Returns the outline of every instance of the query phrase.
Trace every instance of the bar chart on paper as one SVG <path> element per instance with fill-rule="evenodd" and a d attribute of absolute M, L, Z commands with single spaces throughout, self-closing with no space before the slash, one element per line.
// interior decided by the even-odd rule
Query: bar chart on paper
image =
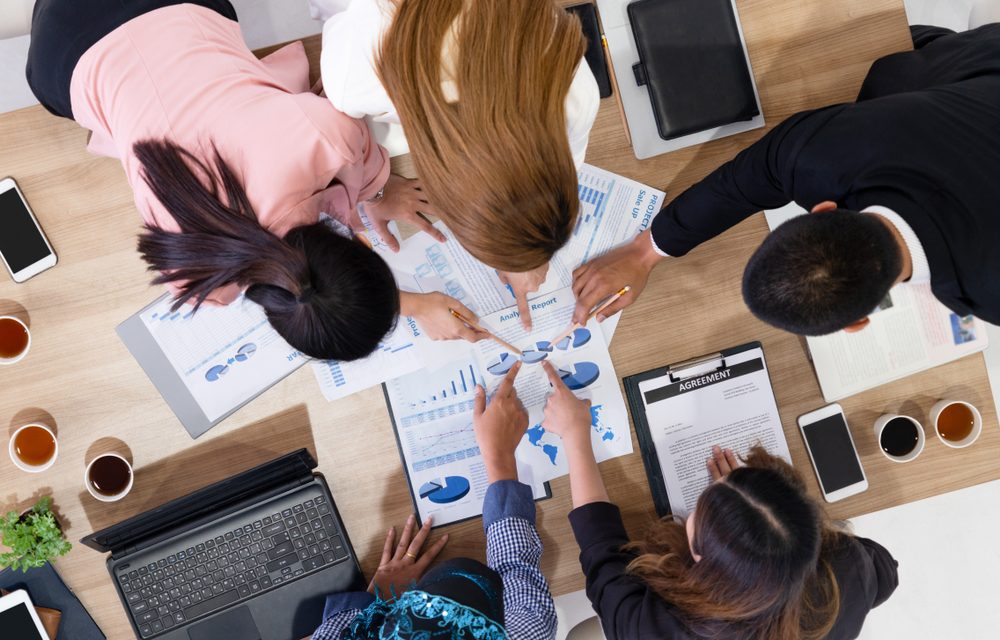
<path fill-rule="evenodd" d="M 482 377 L 471 362 L 462 361 L 433 372 L 422 371 L 388 381 L 386 386 L 400 438 L 406 452 L 406 457 L 414 471 L 420 471 L 479 456 L 472 421 L 476 385 L 483 383 Z"/>
<path fill-rule="evenodd" d="M 313 370 L 322 391 L 327 400 L 332 401 L 382 383 L 390 375 L 403 375 L 415 371 L 421 367 L 421 363 L 416 344 L 416 338 L 409 322 L 401 320 L 391 334 L 385 337 L 372 353 L 364 358 L 350 362 L 330 361 L 318 361 L 313 363 Z"/>
<path fill-rule="evenodd" d="M 611 174 L 605 175 L 581 171 L 579 175 L 578 193 L 580 201 L 580 210 L 574 230 L 574 235 L 580 233 L 585 227 L 592 226 L 592 221 L 600 220 L 606 210 L 608 201 L 615 184 L 614 178 Z"/>

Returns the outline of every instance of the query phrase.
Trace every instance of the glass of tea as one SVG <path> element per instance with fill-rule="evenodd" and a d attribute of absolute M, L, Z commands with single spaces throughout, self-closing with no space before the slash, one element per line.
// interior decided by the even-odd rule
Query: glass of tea
<path fill-rule="evenodd" d="M 27 354 L 31 344 L 31 335 L 25 323 L 13 316 L 0 316 L 0 365 L 7 365 L 16 363 L 23 359 Z"/>
<path fill-rule="evenodd" d="M 95 457 L 87 466 L 85 474 L 85 485 L 90 494 L 99 501 L 106 502 L 112 502 L 120 500 L 128 494 L 133 485 L 133 471 L 129 462 L 119 454 L 113 453 L 107 453 Z"/>
<path fill-rule="evenodd" d="M 9 442 L 9 454 L 11 459 L 18 468 L 29 473 L 37 473 L 49 469 L 55 462 L 58 455 L 58 443 L 54 433 L 48 426 L 36 423 L 24 425 L 16 430 Z"/>
<path fill-rule="evenodd" d="M 925 434 L 922 425 L 915 419 L 908 416 L 893 414 L 882 415 L 875 423 L 874 428 L 875 437 L 883 454 L 890 460 L 900 463 L 912 461 L 922 453 L 925 445 Z"/>
<path fill-rule="evenodd" d="M 962 448 L 973 444 L 978 438 L 982 431 L 982 417 L 977 408 L 967 402 L 955 400 L 941 400 L 932 407 L 930 414 L 931 421 L 934 425 L 939 440 L 944 444 L 953 448 Z"/>

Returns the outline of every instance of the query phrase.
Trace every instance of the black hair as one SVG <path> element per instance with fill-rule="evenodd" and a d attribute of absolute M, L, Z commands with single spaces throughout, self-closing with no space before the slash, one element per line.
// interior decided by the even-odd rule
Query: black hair
<path fill-rule="evenodd" d="M 191 301 L 197 310 L 213 290 L 232 284 L 246 288 L 246 297 L 262 306 L 275 330 L 292 346 L 311 358 L 349 361 L 369 355 L 392 328 L 399 311 L 399 293 L 389 267 L 376 253 L 319 222 L 293 228 L 281 239 L 261 226 L 245 191 L 233 171 L 215 149 L 212 168 L 171 141 L 149 140 L 136 143 L 133 150 L 142 167 L 143 179 L 180 227 L 180 232 L 170 232 L 148 223 L 137 245 L 150 270 L 160 272 L 153 284 L 177 283 L 180 289 L 173 306 L 174 310 Z"/>
<path fill-rule="evenodd" d="M 753 314 L 769 324 L 796 334 L 815 336 L 836 332 L 870 314 L 885 297 L 900 275 L 902 267 L 902 253 L 890 229 L 873 215 L 840 209 L 832 211 L 805 215 L 794 218 L 777 227 L 751 257 L 744 273 L 742 289 L 744 300 Z"/>

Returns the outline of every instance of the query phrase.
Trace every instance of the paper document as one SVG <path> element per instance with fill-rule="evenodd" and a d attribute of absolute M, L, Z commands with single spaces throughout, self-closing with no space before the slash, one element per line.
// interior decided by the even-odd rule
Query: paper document
<path fill-rule="evenodd" d="M 417 345 L 425 340 L 412 318 L 400 317 L 396 327 L 378 346 L 372 354 L 362 359 L 351 362 L 327 361 L 315 361 L 312 365 L 322 392 L 328 401 L 332 401 L 379 384 L 393 377 L 407 374 L 422 368 L 423 363 L 420 357 Z"/>
<path fill-rule="evenodd" d="M 421 522 L 433 515 L 435 527 L 482 515 L 484 497 L 489 484 L 484 463 L 472 429 L 475 387 L 484 382 L 482 375 L 470 359 L 456 361 L 436 371 L 423 371 L 396 378 L 386 383 L 385 388 L 401 454 L 413 497 Z M 548 496 L 544 483 L 531 481 L 529 473 L 519 473 L 520 480 L 532 486 L 536 499 Z"/>
<path fill-rule="evenodd" d="M 571 286 L 573 270 L 585 262 L 633 238 L 647 228 L 663 203 L 664 192 L 585 164 L 579 171 L 580 212 L 569 242 L 551 261 L 548 278 L 533 299 L 538 300 L 549 296 L 552 292 Z M 496 270 L 483 264 L 462 247 L 442 222 L 435 224 L 449 239 L 442 244 L 426 233 L 418 233 L 402 242 L 399 253 L 393 253 L 381 242 L 373 242 L 374 248 L 390 265 L 400 290 L 413 293 L 441 292 L 454 298 L 482 318 L 516 305 L 512 290 L 500 280 Z M 456 360 L 471 357 L 475 347 L 464 341 L 430 341 L 411 318 L 400 318 L 399 326 L 370 357 L 353 363 L 314 362 L 314 371 L 325 398 L 333 400 L 421 368 L 436 370 Z M 621 316 L 617 314 L 597 326 L 608 344 Z M 377 239 L 361 207 L 359 212 L 367 230 L 366 236 Z"/>
<path fill-rule="evenodd" d="M 160 301 L 142 312 L 140 318 L 210 422 L 218 419 L 291 373 L 301 365 L 303 356 L 283 340 L 271 326 L 262 307 L 242 297 L 225 307 L 202 306 L 196 314 L 189 305 L 171 312 L 172 298 L 165 295 Z"/>
<path fill-rule="evenodd" d="M 564 288 L 532 301 L 533 331 L 529 334 L 522 328 L 516 308 L 510 308 L 482 318 L 483 325 L 524 352 L 520 358 L 494 341 L 477 342 L 478 361 L 487 383 L 487 390 L 492 393 L 518 359 L 524 362 L 515 384 L 519 397 L 529 412 L 529 428 L 517 450 L 518 461 L 531 468 L 535 479 L 545 481 L 568 474 L 569 469 L 561 438 L 546 431 L 541 424 L 545 405 L 551 388 L 541 362 L 548 361 L 556 368 L 565 384 L 580 397 L 592 400 L 592 441 L 598 462 L 631 453 L 633 449 L 626 407 L 605 340 L 595 320 L 553 346 L 549 341 L 569 326 L 575 301 L 571 288 Z"/>
<path fill-rule="evenodd" d="M 664 192 L 586 164 L 578 172 L 580 204 L 578 219 L 568 242 L 552 259 L 546 281 L 530 298 L 540 298 L 556 290 L 572 286 L 572 272 L 585 262 L 631 240 L 647 228 L 662 205 L 665 196 Z M 480 316 L 491 314 L 516 304 L 510 289 L 500 281 L 496 271 L 477 260 L 458 243 L 444 224 L 439 222 L 435 225 L 449 237 L 448 243 L 439 243 L 427 234 L 418 234 L 407 240 L 398 254 L 383 254 L 390 265 L 402 290 L 423 293 L 438 291 L 451 295 Z M 606 339 L 610 341 L 619 318 L 615 316 L 601 323 Z"/>
<path fill-rule="evenodd" d="M 719 359 L 677 381 L 669 375 L 644 381 L 639 384 L 651 437 L 654 444 L 672 513 L 684 518 L 693 510 L 700 495 L 712 480 L 706 466 L 714 445 L 732 449 L 739 455 L 746 455 L 752 446 L 760 444 L 771 453 L 792 462 L 761 349 L 757 348 L 725 357 L 724 367 Z"/>
<path fill-rule="evenodd" d="M 893 287 L 877 311 L 869 316 L 870 325 L 855 333 L 838 332 L 826 336 L 806 338 L 824 398 L 831 402 L 986 349 L 989 343 L 986 324 L 973 316 L 959 316 L 939 302 L 934 295 L 929 284 L 911 284 L 904 283 Z"/>

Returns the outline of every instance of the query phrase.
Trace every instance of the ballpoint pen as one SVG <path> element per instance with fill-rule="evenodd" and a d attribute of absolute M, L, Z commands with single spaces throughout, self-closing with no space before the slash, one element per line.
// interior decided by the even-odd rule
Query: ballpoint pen
<path fill-rule="evenodd" d="M 565 331 L 549 343 L 554 346 L 572 334 L 576 329 L 581 328 L 593 317 L 601 312 L 630 291 L 631 287 L 627 284 L 617 292 L 607 298 L 589 313 L 586 320 L 582 323 L 574 323 Z"/>
<path fill-rule="evenodd" d="M 612 85 L 613 92 L 615 95 L 620 116 L 624 127 L 624 131 L 627 141 L 631 145 L 632 141 L 624 108 L 624 105 L 617 81 L 608 43 L 604 34 L 601 34 L 601 39 L 608 64 L 609 70 L 609 74 Z"/>
<path fill-rule="evenodd" d="M 455 309 L 449 308 L 450 313 L 456 318 L 472 329 L 486 334 L 494 341 L 512 351 L 519 356 L 522 355 L 522 351 L 476 323 L 468 319 Z"/>

